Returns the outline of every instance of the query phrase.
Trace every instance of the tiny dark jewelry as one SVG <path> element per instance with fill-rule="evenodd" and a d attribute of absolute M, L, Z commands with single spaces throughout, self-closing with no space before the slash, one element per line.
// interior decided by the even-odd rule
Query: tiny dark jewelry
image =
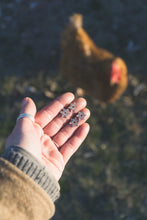
<path fill-rule="evenodd" d="M 76 118 L 71 118 L 70 122 L 68 123 L 71 124 L 72 127 L 78 126 L 79 120 L 75 117 Z"/>
<path fill-rule="evenodd" d="M 65 117 L 66 119 L 69 114 L 70 114 L 69 109 L 67 109 L 63 108 L 60 112 L 62 116 L 63 119 Z"/>
<path fill-rule="evenodd" d="M 79 113 L 75 116 L 80 120 L 82 120 L 83 119 L 84 121 L 86 114 L 84 114 L 84 111 L 80 111 L 82 112 L 77 112 Z"/>
<path fill-rule="evenodd" d="M 73 103 L 71 103 L 68 108 L 71 112 L 74 112 L 76 110 L 77 106 L 75 102 Z"/>

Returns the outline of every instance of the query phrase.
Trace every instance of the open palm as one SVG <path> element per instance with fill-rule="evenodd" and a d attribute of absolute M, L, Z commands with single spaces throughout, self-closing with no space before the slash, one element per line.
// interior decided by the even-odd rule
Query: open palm
<path fill-rule="evenodd" d="M 82 98 L 74 99 L 74 95 L 71 93 L 65 93 L 49 104 L 36 113 L 36 107 L 34 102 L 29 98 L 24 98 L 22 105 L 21 113 L 27 113 L 32 115 L 36 118 L 34 123 L 28 118 L 23 118 L 18 120 L 12 132 L 8 138 L 6 143 L 6 147 L 13 145 L 19 146 L 27 150 L 37 158 L 41 162 L 47 166 L 57 180 L 59 180 L 61 176 L 65 166 L 70 157 L 74 154 L 86 137 L 89 131 L 89 125 L 85 121 L 90 117 L 90 111 L 86 107 L 86 100 Z M 73 127 L 69 124 L 69 120 L 79 111 L 84 111 L 85 119 L 79 121 L 78 126 Z M 76 104 L 77 108 L 75 112 L 71 112 L 66 118 L 61 116 L 60 112 L 64 107 L 67 108 L 69 104 L 73 102 L 73 99 Z"/>

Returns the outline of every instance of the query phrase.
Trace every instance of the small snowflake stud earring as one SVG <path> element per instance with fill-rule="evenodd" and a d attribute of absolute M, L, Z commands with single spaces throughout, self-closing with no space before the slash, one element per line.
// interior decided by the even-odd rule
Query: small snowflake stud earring
<path fill-rule="evenodd" d="M 71 112 L 74 112 L 76 110 L 77 106 L 75 102 L 73 103 L 71 103 L 68 108 Z"/>
<path fill-rule="evenodd" d="M 71 118 L 70 122 L 68 123 L 71 124 L 72 128 L 73 127 L 77 126 L 78 127 L 79 120 L 77 119 L 79 118 L 74 117 L 76 118 Z"/>
<path fill-rule="evenodd" d="M 84 121 L 86 114 L 84 114 L 84 111 L 80 111 L 82 112 L 77 112 L 79 113 L 75 116 L 80 120 L 82 120 L 83 119 Z"/>
<path fill-rule="evenodd" d="M 68 118 L 66 117 L 70 114 L 69 109 L 66 109 L 64 108 L 60 111 L 62 118 Z"/>

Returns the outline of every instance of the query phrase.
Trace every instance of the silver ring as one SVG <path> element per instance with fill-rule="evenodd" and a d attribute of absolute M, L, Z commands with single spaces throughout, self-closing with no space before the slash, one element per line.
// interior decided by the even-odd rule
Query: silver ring
<path fill-rule="evenodd" d="M 17 120 L 18 120 L 22 118 L 26 118 L 24 117 L 29 118 L 33 123 L 35 121 L 33 116 L 31 114 L 25 113 L 20 114 L 17 118 Z"/>
<path fill-rule="evenodd" d="M 53 140 L 52 140 L 58 149 L 61 147 Z"/>

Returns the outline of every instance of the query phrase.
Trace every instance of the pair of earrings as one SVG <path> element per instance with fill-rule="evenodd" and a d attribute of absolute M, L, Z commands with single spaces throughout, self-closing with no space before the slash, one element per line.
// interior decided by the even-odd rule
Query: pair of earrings
<path fill-rule="evenodd" d="M 84 120 L 86 115 L 85 113 L 84 115 L 84 111 L 79 112 L 81 111 L 79 111 L 75 117 L 70 119 L 69 125 L 70 123 L 72 127 L 77 126 L 78 126 L 78 124 L 80 120 Z M 69 112 L 74 112 L 76 110 L 77 106 L 75 102 L 73 103 L 71 103 L 67 109 L 63 108 L 60 113 L 61 113 L 62 117 L 68 118 L 66 117 L 71 113 Z"/>
<path fill-rule="evenodd" d="M 75 102 L 73 103 L 71 103 L 67 109 L 63 108 L 60 112 L 62 116 L 63 117 L 67 118 L 67 116 L 71 113 L 69 112 L 74 112 L 76 110 L 77 106 Z"/>
<path fill-rule="evenodd" d="M 86 115 L 85 113 L 84 115 L 84 111 L 79 112 L 81 111 L 79 111 L 75 117 L 73 119 L 72 117 L 69 123 L 69 125 L 70 123 L 72 127 L 77 126 L 78 126 L 78 124 L 80 120 L 84 120 Z"/>

